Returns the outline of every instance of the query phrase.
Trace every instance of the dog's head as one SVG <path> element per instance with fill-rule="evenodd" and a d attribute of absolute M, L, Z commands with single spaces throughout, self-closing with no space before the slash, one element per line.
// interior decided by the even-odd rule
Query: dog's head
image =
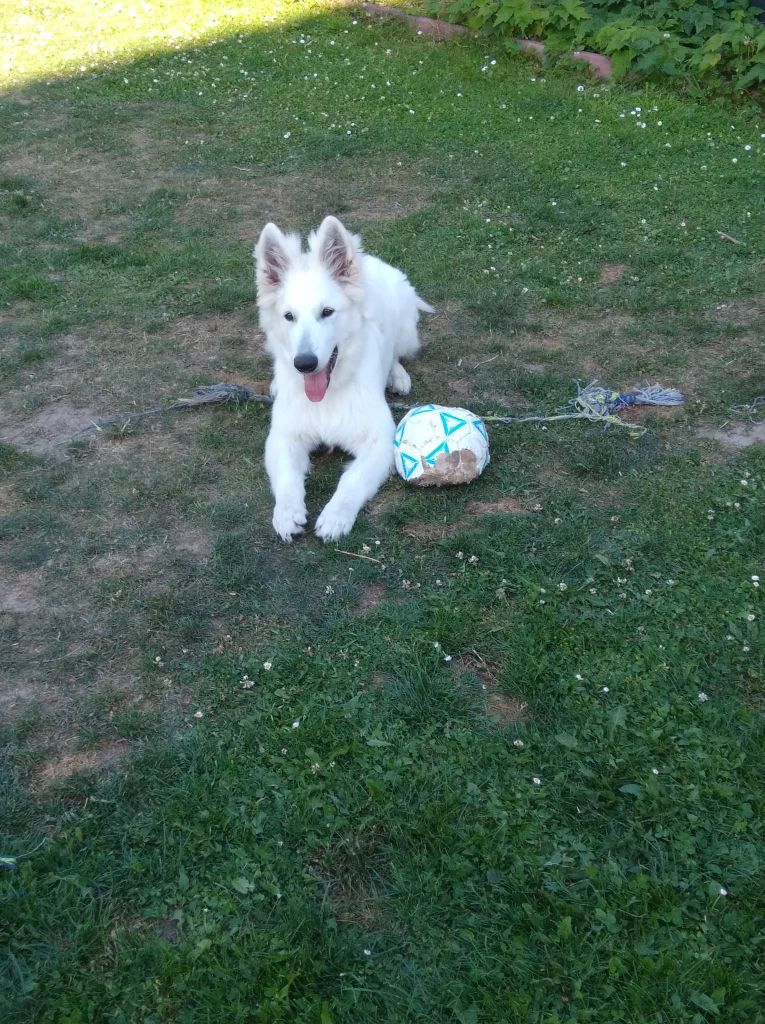
<path fill-rule="evenodd" d="M 286 236 L 272 223 L 265 225 L 255 249 L 258 302 L 261 320 L 273 358 L 290 363 L 295 372 L 303 375 L 306 396 L 313 402 L 320 402 L 326 394 L 332 372 L 347 340 L 358 329 L 361 294 L 361 243 L 334 217 L 328 216 L 309 238 L 307 253 L 302 253 L 299 238 L 295 235 Z"/>

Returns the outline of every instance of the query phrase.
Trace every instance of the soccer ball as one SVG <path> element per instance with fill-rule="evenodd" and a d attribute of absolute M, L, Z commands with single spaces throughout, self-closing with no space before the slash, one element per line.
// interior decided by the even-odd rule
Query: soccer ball
<path fill-rule="evenodd" d="M 430 404 L 413 408 L 401 420 L 394 434 L 394 455 L 396 470 L 404 480 L 422 485 L 441 485 L 465 483 L 479 476 L 489 462 L 489 442 L 487 430 L 482 420 L 466 409 Z"/>

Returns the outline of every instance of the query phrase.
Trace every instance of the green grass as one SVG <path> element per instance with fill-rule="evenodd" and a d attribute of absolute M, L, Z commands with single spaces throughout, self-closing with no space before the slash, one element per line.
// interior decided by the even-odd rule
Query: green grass
<path fill-rule="evenodd" d="M 484 1024 L 760 1022 L 763 1002 L 763 675 L 762 608 L 763 446 L 733 454 L 701 438 L 698 428 L 754 417 L 765 385 L 762 351 L 765 126 L 755 109 L 695 102 L 651 86 L 632 90 L 484 52 L 484 42 L 435 44 L 347 9 L 208 4 L 124 10 L 92 5 L 5 6 L 0 31 L 16 38 L 0 104 L 0 648 L 2 751 L 0 854 L 20 856 L 18 870 L 0 875 L 0 1015 L 11 1022 L 454 1022 Z M 287 549 L 274 538 L 261 456 L 268 420 L 264 406 L 202 410 L 142 421 L 65 444 L 90 419 L 174 399 L 199 383 L 268 378 L 257 337 L 250 250 L 265 220 L 302 230 L 337 212 L 374 252 L 401 266 L 439 313 L 425 326 L 412 397 L 492 410 L 553 412 L 572 395 L 572 377 L 624 386 L 656 381 L 683 388 L 688 402 L 676 414 L 648 413 L 644 436 L 582 424 L 494 428 L 490 469 L 466 490 L 420 491 L 391 480 L 338 551 L 307 536 Z M 308 489 L 314 517 L 341 471 L 337 457 L 319 456 Z M 521 515 L 474 506 L 514 497 Z"/>

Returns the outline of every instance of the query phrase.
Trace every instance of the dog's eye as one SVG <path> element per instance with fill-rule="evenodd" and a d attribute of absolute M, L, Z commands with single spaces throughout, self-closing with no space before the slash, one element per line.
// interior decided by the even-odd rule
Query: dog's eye
<path fill-rule="evenodd" d="M 327 318 L 333 315 L 335 311 L 334 309 L 328 307 L 324 307 L 321 312 L 321 318 Z"/>
<path fill-rule="evenodd" d="M 292 322 L 293 322 L 295 318 L 293 313 L 291 312 L 285 312 L 284 317 L 287 321 Z"/>

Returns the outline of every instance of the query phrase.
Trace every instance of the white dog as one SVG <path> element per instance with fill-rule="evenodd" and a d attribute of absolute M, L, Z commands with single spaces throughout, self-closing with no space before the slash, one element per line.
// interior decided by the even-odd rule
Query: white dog
<path fill-rule="evenodd" d="M 265 226 L 256 247 L 258 307 L 269 350 L 274 362 L 272 422 L 265 449 L 265 463 L 275 501 L 272 526 L 284 541 L 289 541 L 306 525 L 305 478 L 310 468 L 309 453 L 322 444 L 347 450 L 355 458 L 343 473 L 335 493 L 316 520 L 316 535 L 328 542 L 349 533 L 362 506 L 373 497 L 392 470 L 394 422 L 385 398 L 385 387 L 404 395 L 411 389 L 411 378 L 398 360 L 418 352 L 417 324 L 419 311 L 433 311 L 417 294 L 402 272 L 363 252 L 359 237 L 350 234 L 335 217 L 327 217 L 309 239 L 306 253 L 297 235 L 285 235 L 271 222 Z"/>

